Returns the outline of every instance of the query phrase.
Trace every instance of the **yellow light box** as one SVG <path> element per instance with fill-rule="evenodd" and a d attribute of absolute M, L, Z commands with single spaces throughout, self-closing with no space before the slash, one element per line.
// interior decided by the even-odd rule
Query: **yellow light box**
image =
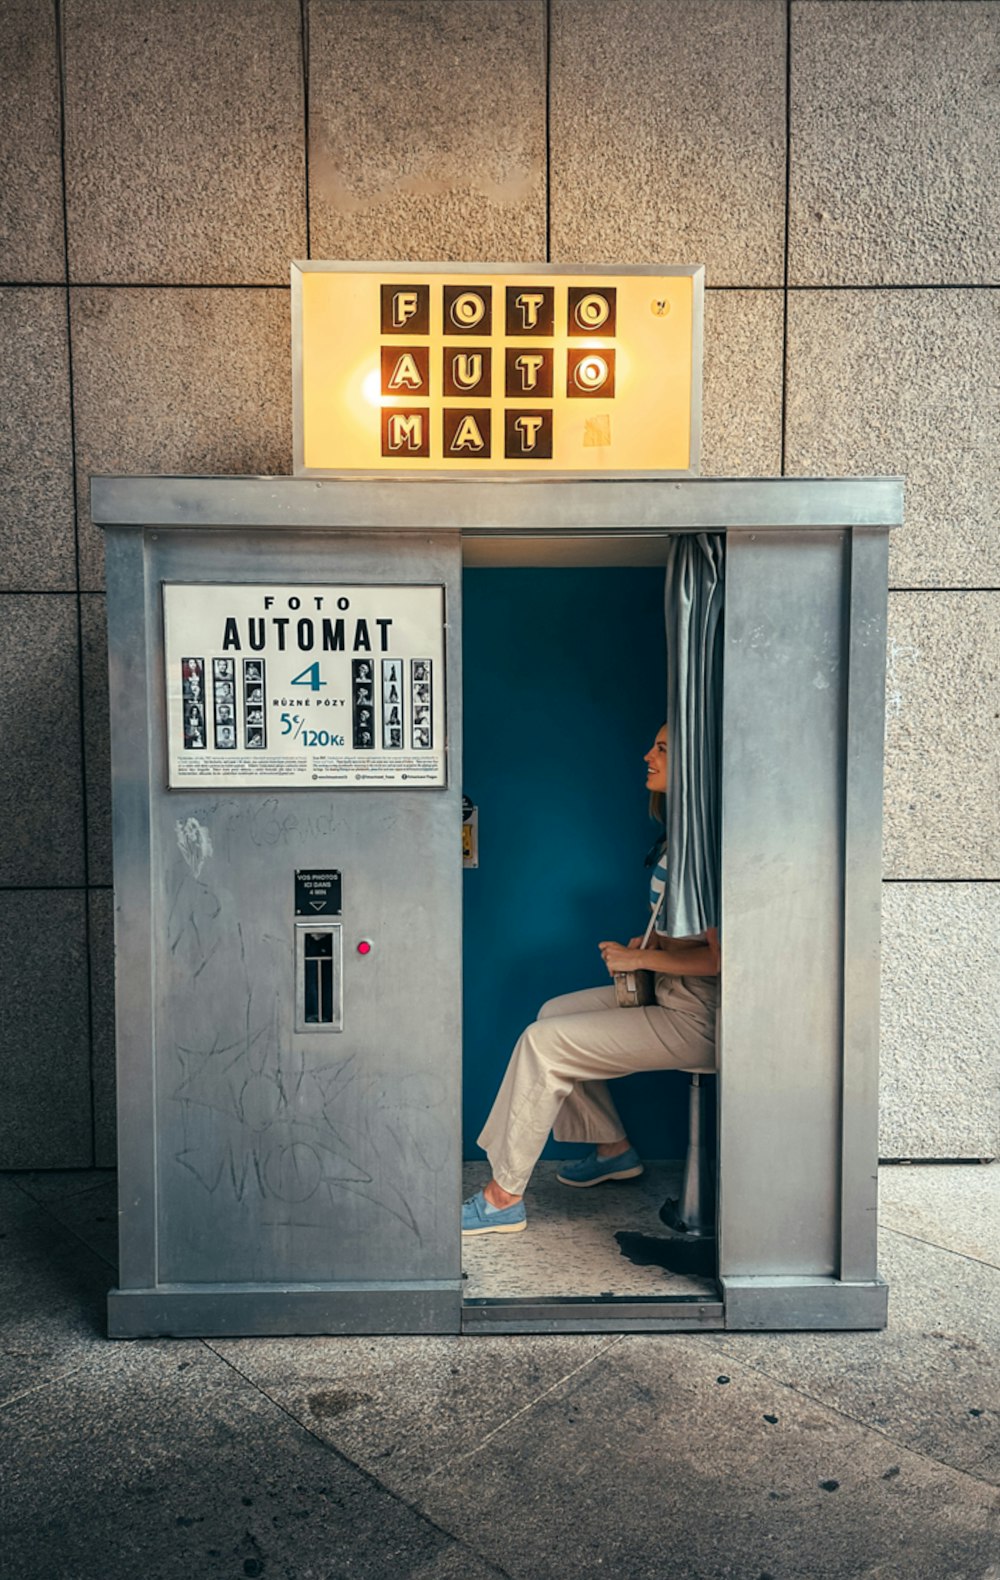
<path fill-rule="evenodd" d="M 297 262 L 292 265 L 294 470 L 297 475 L 363 472 L 665 473 L 689 477 L 699 470 L 704 267 L 590 268 L 547 266 Z"/>

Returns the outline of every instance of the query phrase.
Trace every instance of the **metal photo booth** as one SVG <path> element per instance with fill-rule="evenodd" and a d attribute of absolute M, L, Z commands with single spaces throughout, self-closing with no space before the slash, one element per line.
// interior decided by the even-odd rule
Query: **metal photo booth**
<path fill-rule="evenodd" d="M 888 531 L 901 521 L 902 485 L 891 480 L 718 480 L 690 477 L 453 477 L 94 478 L 93 513 L 106 535 L 112 726 L 121 1231 L 119 1282 L 109 1301 L 111 1336 L 489 1332 L 587 1330 L 877 1328 L 886 1322 L 887 1292 L 876 1265 L 880 860 Z M 722 964 L 718 1060 L 718 1279 L 714 1298 L 658 1296 L 464 1301 L 461 1272 L 462 566 L 662 566 L 673 533 L 726 534 L 722 804 Z M 369 754 L 362 769 L 323 766 L 337 740 Z M 324 653 L 344 677 L 339 705 L 318 667 Z"/>

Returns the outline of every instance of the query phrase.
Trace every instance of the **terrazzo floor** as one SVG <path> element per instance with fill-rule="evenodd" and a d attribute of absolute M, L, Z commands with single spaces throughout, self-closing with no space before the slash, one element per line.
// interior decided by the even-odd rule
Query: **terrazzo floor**
<path fill-rule="evenodd" d="M 665 1197 L 679 1194 L 680 1166 L 675 1163 L 647 1163 L 644 1175 L 636 1180 L 581 1189 L 562 1186 L 555 1178 L 559 1163 L 543 1162 L 536 1167 L 526 1196 L 528 1227 L 523 1233 L 484 1235 L 463 1240 L 464 1295 L 473 1299 L 611 1295 L 696 1295 L 716 1299 L 715 1281 L 672 1273 L 658 1266 L 636 1266 L 619 1251 L 615 1232 L 628 1231 L 657 1236 L 663 1232 L 657 1213 Z M 469 1163 L 463 1167 L 463 1196 L 469 1196 L 486 1183 L 490 1174 L 487 1163 Z"/>

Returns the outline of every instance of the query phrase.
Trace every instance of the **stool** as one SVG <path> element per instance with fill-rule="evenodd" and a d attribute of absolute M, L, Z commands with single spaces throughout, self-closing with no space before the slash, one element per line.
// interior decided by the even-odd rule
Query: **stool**
<path fill-rule="evenodd" d="M 680 1199 L 667 1199 L 659 1211 L 660 1219 L 673 1235 L 683 1236 L 686 1241 L 715 1239 L 715 1172 L 708 1148 L 705 1076 L 715 1076 L 716 1071 L 690 1067 L 685 1070 L 690 1075 L 688 1139 Z"/>

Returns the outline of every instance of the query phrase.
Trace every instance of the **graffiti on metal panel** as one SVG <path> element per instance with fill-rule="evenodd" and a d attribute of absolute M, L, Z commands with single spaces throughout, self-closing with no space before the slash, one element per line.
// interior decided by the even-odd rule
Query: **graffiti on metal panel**
<path fill-rule="evenodd" d="M 289 941 L 264 931 L 262 924 L 232 921 L 236 909 L 226 889 L 208 882 L 212 842 L 198 815 L 178 825 L 178 865 L 166 922 L 169 953 L 191 989 L 178 1013 L 173 1050 L 175 1068 L 168 1095 L 180 1109 L 181 1145 L 173 1147 L 174 1162 L 211 1198 L 274 1204 L 277 1209 L 301 1210 L 295 1226 L 323 1229 L 326 1216 L 316 1205 L 344 1193 L 364 1197 L 420 1241 L 424 1202 L 413 1184 L 413 1161 L 419 1159 L 425 1178 L 445 1165 L 446 1137 L 433 1116 L 447 1096 L 439 1076 L 401 1069 L 371 1073 L 350 1052 L 339 1058 L 324 1057 L 281 1035 L 288 1008 L 271 984 L 291 977 Z M 250 838 L 276 833 L 273 807 L 236 819 Z M 217 832 L 217 849 L 233 830 Z"/>

